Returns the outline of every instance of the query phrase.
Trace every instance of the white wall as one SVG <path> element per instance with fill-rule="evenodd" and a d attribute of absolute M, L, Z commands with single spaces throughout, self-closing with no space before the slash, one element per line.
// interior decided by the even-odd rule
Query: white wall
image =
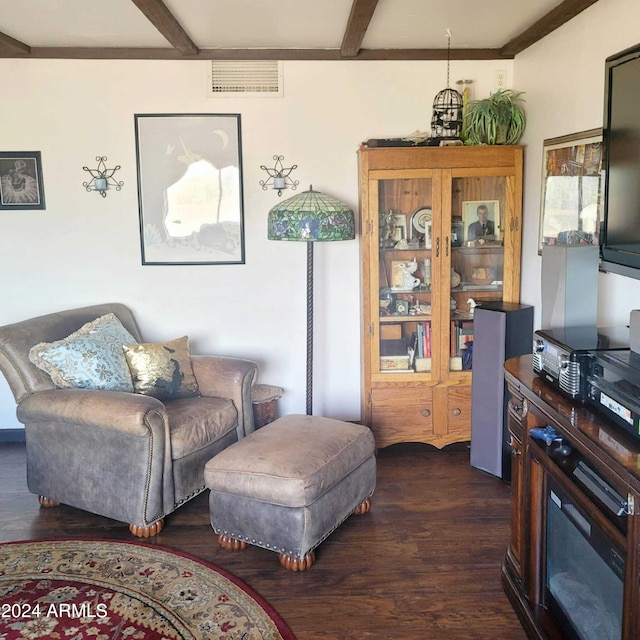
<path fill-rule="evenodd" d="M 286 164 L 298 163 L 299 192 L 309 185 L 343 200 L 358 210 L 357 149 L 369 137 L 399 136 L 430 128 L 433 97 L 446 83 L 446 62 L 286 62 L 284 99 L 207 99 L 206 93 L 207 62 L 3 60 L 0 65 L 3 90 L 0 105 L 1 151 L 42 151 L 46 211 L 0 212 L 0 325 L 54 311 L 108 301 L 121 301 L 133 308 L 146 340 L 165 340 L 188 334 L 194 352 L 246 356 L 259 361 L 262 382 L 280 385 L 286 390 L 280 406 L 284 413 L 305 412 L 306 301 L 306 244 L 268 242 L 265 228 L 268 210 L 279 200 L 274 192 L 264 192 L 258 183 L 267 176 L 258 166 L 271 163 L 273 154 L 284 154 Z M 242 120 L 245 216 L 246 265 L 223 266 L 140 266 L 134 123 L 134 113 L 241 113 Z M 360 367 L 359 250 L 357 241 L 315 245 L 315 324 L 314 413 L 356 421 L 360 416 Z M 122 192 L 110 191 L 106 199 L 84 190 L 82 165 L 94 166 L 96 155 L 107 155 L 108 165 L 121 164 L 117 177 L 125 182 Z M 474 78 L 476 97 L 485 97 L 493 87 L 496 69 L 506 69 L 508 80 L 514 71 L 512 62 L 451 62 L 451 79 Z M 0 428 L 17 428 L 14 400 L 3 378 L 0 382 Z"/>
<path fill-rule="evenodd" d="M 525 182 L 522 302 L 536 306 L 536 327 L 539 327 L 541 282 L 540 277 L 541 259 L 537 253 L 541 185 L 543 140 L 603 126 L 604 64 L 607 57 L 640 42 L 640 4 L 635 0 L 600 0 L 568 23 L 516 57 L 514 65 L 514 83 L 517 88 L 526 92 L 528 123 L 522 143 L 527 145 L 525 156 Z M 615 326 L 628 324 L 630 310 L 640 307 L 640 281 L 612 274 L 600 273 L 599 277 L 598 298 L 598 326 Z"/>

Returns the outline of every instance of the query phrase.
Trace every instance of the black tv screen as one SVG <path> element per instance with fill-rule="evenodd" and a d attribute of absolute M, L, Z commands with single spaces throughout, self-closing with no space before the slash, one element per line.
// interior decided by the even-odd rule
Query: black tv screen
<path fill-rule="evenodd" d="M 602 264 L 603 269 L 640 279 L 640 44 L 608 58 L 605 67 L 605 103 L 603 133 L 605 152 L 605 172 L 603 205 Z"/>

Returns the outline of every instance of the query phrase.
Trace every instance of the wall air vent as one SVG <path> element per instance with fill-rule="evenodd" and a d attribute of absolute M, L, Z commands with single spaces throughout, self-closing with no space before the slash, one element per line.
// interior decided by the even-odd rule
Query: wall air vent
<path fill-rule="evenodd" d="M 208 97 L 283 97 L 283 84 L 282 61 L 271 60 L 243 61 L 212 60 L 210 69 L 208 91 Z"/>

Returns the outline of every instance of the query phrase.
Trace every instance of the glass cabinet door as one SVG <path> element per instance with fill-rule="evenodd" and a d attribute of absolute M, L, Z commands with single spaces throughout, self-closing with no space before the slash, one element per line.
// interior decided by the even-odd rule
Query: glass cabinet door
<path fill-rule="evenodd" d="M 505 241 L 509 242 L 509 226 L 513 211 L 513 203 L 509 201 L 508 177 L 504 175 L 453 176 L 451 180 L 450 259 L 450 371 L 463 371 L 472 369 L 473 355 L 473 315 L 475 307 L 489 301 L 500 301 L 504 299 L 505 283 Z"/>
<path fill-rule="evenodd" d="M 379 359 L 378 372 L 382 374 L 421 374 L 429 379 L 439 357 L 436 353 L 436 336 L 441 329 L 436 326 L 434 306 L 438 304 L 438 279 L 434 277 L 437 267 L 433 262 L 436 230 L 439 207 L 438 201 L 441 181 L 437 172 L 420 171 L 413 178 L 378 179 L 372 189 L 375 209 L 378 213 L 378 273 Z"/>

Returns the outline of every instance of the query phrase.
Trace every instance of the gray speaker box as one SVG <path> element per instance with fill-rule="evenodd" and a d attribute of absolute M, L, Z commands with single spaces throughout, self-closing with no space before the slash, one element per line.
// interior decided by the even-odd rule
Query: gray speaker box
<path fill-rule="evenodd" d="M 597 246 L 581 246 L 547 245 L 542 248 L 541 289 L 541 329 L 587 326 L 597 327 L 597 301 L 599 258 L 599 250 Z"/>
<path fill-rule="evenodd" d="M 532 306 L 505 302 L 488 302 L 476 307 L 474 314 L 474 331 L 472 377 L 471 446 L 470 461 L 472 466 L 508 481 L 511 477 L 511 449 L 508 443 L 507 417 L 508 395 L 504 378 L 504 362 L 509 358 L 531 353 L 532 345 L 534 310 Z"/>

